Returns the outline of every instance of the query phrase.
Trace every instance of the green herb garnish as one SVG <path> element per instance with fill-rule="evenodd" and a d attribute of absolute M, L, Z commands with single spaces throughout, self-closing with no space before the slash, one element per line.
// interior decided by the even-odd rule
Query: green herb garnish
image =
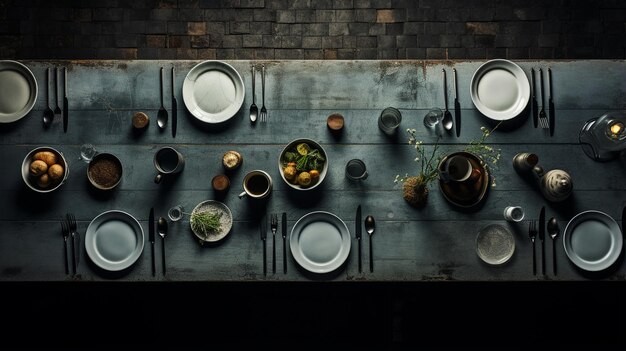
<path fill-rule="evenodd" d="M 218 212 L 214 213 L 210 212 L 197 212 L 192 214 L 191 219 L 191 227 L 194 232 L 201 234 L 206 237 L 210 234 L 219 232 L 221 229 L 221 224 L 220 220 L 223 214 L 222 212 Z"/>

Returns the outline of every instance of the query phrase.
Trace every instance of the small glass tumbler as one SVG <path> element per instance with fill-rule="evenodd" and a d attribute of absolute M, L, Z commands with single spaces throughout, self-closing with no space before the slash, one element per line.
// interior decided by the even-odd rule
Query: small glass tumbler
<path fill-rule="evenodd" d="M 519 206 L 507 206 L 504 210 L 504 216 L 507 221 L 515 222 L 519 222 L 523 220 L 524 216 L 524 212 L 522 208 Z"/>
<path fill-rule="evenodd" d="M 169 209 L 168 214 L 169 219 L 174 222 L 181 220 L 183 218 L 184 210 L 183 206 L 182 205 L 178 205 Z"/>
<path fill-rule="evenodd" d="M 390 135 L 394 133 L 397 129 L 402 121 L 402 116 L 399 110 L 395 108 L 391 107 L 386 107 L 381 113 L 378 119 L 378 125 L 381 130 L 385 133 Z"/>
<path fill-rule="evenodd" d="M 80 154 L 80 159 L 86 163 L 89 163 L 95 155 L 96 155 L 97 151 L 93 144 L 89 144 L 85 144 L 81 145 Z"/>
<path fill-rule="evenodd" d="M 443 116 L 444 115 L 442 110 L 438 108 L 433 108 L 424 116 L 424 124 L 427 128 L 435 131 L 439 136 L 443 136 L 443 128 L 442 124 Z"/>
<path fill-rule="evenodd" d="M 367 179 L 368 175 L 365 164 L 362 160 L 357 159 L 352 159 L 347 163 L 345 171 L 346 177 L 354 181 L 364 180 Z"/>

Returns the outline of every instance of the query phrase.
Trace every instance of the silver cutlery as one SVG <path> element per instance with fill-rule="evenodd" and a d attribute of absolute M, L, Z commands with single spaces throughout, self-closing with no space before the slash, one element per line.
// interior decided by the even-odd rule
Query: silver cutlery
<path fill-rule="evenodd" d="M 54 111 L 50 108 L 49 99 L 49 91 L 50 89 L 49 84 L 50 68 L 47 68 L 46 73 L 46 107 L 44 111 L 42 120 L 43 122 L 44 127 L 46 128 L 50 126 L 54 118 Z"/>
<path fill-rule="evenodd" d="M 70 230 L 69 226 L 66 221 L 63 219 L 61 221 L 61 225 L 62 233 L 64 241 L 64 260 L 65 274 L 67 275 L 69 274 L 68 253 L 67 245 L 67 241 L 70 235 Z"/>
<path fill-rule="evenodd" d="M 160 70 L 160 104 L 161 102 L 160 108 L 158 111 L 157 117 L 157 121 L 158 127 L 162 130 L 164 129 L 167 123 L 168 118 L 168 114 L 164 107 L 164 89 L 163 84 L 164 86 L 163 79 L 163 67 L 161 67 Z"/>
<path fill-rule="evenodd" d="M 255 67 L 256 66 L 252 65 L 252 100 L 253 98 L 252 104 L 250 107 L 250 121 L 254 123 L 257 119 L 258 115 L 258 108 L 255 102 L 256 93 L 255 92 L 255 78 L 256 74 Z"/>
<path fill-rule="evenodd" d="M 67 89 L 67 69 L 68 68 L 64 67 L 64 87 L 63 108 L 63 125 L 64 133 L 66 133 L 68 128 L 68 108 L 69 102 L 68 104 Z"/>
<path fill-rule="evenodd" d="M 154 246 L 155 242 L 155 227 L 154 208 L 151 208 L 149 216 L 149 239 L 151 246 L 151 254 L 152 272 L 152 276 L 154 277 L 156 273 L 155 258 Z"/>
<path fill-rule="evenodd" d="M 446 131 L 450 131 L 452 129 L 453 125 L 453 118 L 448 108 L 448 99 L 447 84 L 446 73 L 445 69 L 442 69 L 443 77 L 444 98 L 445 104 L 444 117 L 443 115 L 442 124 L 443 126 Z"/>
<path fill-rule="evenodd" d="M 262 104 L 260 116 L 260 121 L 263 123 L 267 122 L 267 110 L 264 103 L 265 97 L 265 65 L 262 65 Z"/>
<path fill-rule="evenodd" d="M 287 259 L 286 254 L 287 256 L 286 245 L 287 225 L 287 215 L 284 211 L 282 214 L 282 228 L 283 248 L 283 266 L 284 274 L 288 273 L 287 272 Z"/>
<path fill-rule="evenodd" d="M 540 81 L 541 99 L 542 103 L 541 108 L 539 112 L 539 123 L 542 129 L 547 129 L 549 128 L 547 116 L 545 110 L 545 94 L 544 90 L 543 73 L 541 68 L 539 69 Z"/>
<path fill-rule="evenodd" d="M 79 262 L 80 246 L 80 237 L 77 231 L 77 223 L 74 215 L 70 213 L 66 214 L 67 222 L 69 226 L 70 230 L 72 249 L 72 273 L 75 275 L 77 272 L 77 267 Z"/>
<path fill-rule="evenodd" d="M 541 274 L 546 275 L 546 247 L 545 243 L 546 233 L 546 207 L 541 205 L 541 212 L 539 212 L 539 241 L 541 241 Z"/>
<path fill-rule="evenodd" d="M 548 221 L 547 228 L 548 234 L 549 234 L 552 240 L 552 244 L 553 268 L 553 272 L 556 277 L 557 274 L 557 269 L 556 246 L 556 240 L 559 234 L 559 228 L 557 220 L 553 217 Z"/>
<path fill-rule="evenodd" d="M 177 101 L 175 97 L 175 68 L 173 67 L 172 66 L 171 73 L 172 89 L 171 94 L 171 98 L 172 120 L 172 137 L 174 138 L 176 137 L 177 127 Z"/>
<path fill-rule="evenodd" d="M 537 233 L 536 223 L 534 220 L 530 220 L 532 221 L 529 221 L 529 235 L 530 239 L 531 239 L 533 252 L 532 253 L 533 273 L 533 275 L 536 275 L 536 245 L 535 245 Z"/>
<path fill-rule="evenodd" d="M 158 232 L 161 237 L 162 241 L 162 265 L 163 275 L 167 274 L 166 273 L 166 269 L 165 248 L 165 237 L 167 233 L 168 229 L 168 224 L 166 219 L 160 216 L 157 224 Z"/>
<path fill-rule="evenodd" d="M 368 215 L 365 220 L 365 227 L 366 231 L 369 235 L 369 254 L 370 258 L 369 262 L 370 272 L 374 272 L 373 255 L 372 236 L 375 230 L 375 221 L 373 217 L 374 216 Z"/>
<path fill-rule="evenodd" d="M 265 214 L 262 218 L 262 222 L 260 224 L 260 236 L 262 241 L 263 249 L 263 274 L 267 276 L 267 269 L 266 252 L 266 248 L 267 226 L 267 219 Z"/>
<path fill-rule="evenodd" d="M 271 229 L 273 236 L 273 255 L 272 266 L 273 272 L 275 275 L 276 271 L 276 234 L 278 226 L 278 218 L 277 214 L 272 214 L 271 217 Z"/>
<path fill-rule="evenodd" d="M 56 66 L 54 69 L 54 84 L 55 100 L 55 104 L 54 115 L 57 116 L 61 116 L 62 111 L 61 110 L 58 103 L 58 69 Z"/>
<path fill-rule="evenodd" d="M 361 206 L 360 204 L 357 208 L 356 216 L 355 221 L 355 236 L 357 240 L 358 246 L 358 270 L 360 274 L 362 271 L 362 259 L 361 248 L 362 244 L 361 243 L 362 233 L 361 212 Z"/>

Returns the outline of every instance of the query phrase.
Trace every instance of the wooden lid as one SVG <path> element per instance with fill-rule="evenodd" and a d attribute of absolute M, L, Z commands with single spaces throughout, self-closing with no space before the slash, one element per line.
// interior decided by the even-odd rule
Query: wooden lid
<path fill-rule="evenodd" d="M 141 112 L 136 112 L 132 117 L 132 123 L 134 128 L 141 129 L 145 128 L 149 123 L 149 118 L 145 113 Z"/>

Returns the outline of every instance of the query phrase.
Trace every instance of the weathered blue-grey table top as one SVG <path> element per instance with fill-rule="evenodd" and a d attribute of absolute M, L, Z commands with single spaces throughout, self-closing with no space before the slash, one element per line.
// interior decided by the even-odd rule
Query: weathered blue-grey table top
<path fill-rule="evenodd" d="M 394 181 L 396 174 L 417 173 L 414 151 L 403 132 L 391 139 L 380 132 L 376 122 L 381 109 L 390 106 L 399 108 L 403 116 L 401 129 L 414 128 L 425 143 L 436 141 L 423 126 L 422 118 L 430 107 L 443 107 L 441 68 L 448 70 L 448 89 L 452 95 L 452 67 L 457 69 L 463 120 L 461 137 L 446 136 L 443 140 L 443 152 L 459 151 L 481 134 L 480 127 L 489 123 L 474 107 L 468 92 L 472 75 L 483 62 L 395 61 L 256 61 L 267 66 L 266 104 L 269 111 L 269 123 L 252 125 L 247 118 L 251 99 L 251 61 L 229 61 L 242 75 L 247 90 L 243 107 L 227 126 L 220 128 L 202 128 L 184 108 L 181 87 L 186 73 L 200 61 L 24 61 L 39 81 L 39 94 L 34 109 L 19 122 L 0 126 L 0 281 L 122 280 L 127 281 L 169 280 L 174 281 L 294 281 L 317 279 L 301 271 L 289 256 L 287 274 L 282 274 L 282 241 L 277 237 L 278 274 L 262 275 L 262 242 L 259 238 L 258 223 L 263 207 L 237 197 L 246 170 L 266 169 L 274 179 L 274 191 L 267 204 L 267 212 L 287 213 L 290 228 L 302 215 L 315 210 L 331 211 L 344 220 L 352 232 L 352 250 L 345 267 L 323 280 L 350 281 L 421 281 L 442 280 L 485 281 L 626 279 L 626 265 L 622 259 L 606 274 L 591 276 L 576 269 L 567 259 L 560 239 L 557 244 L 559 276 L 551 275 L 551 240 L 546 240 L 548 275 L 532 276 L 531 244 L 527 234 L 527 222 L 512 225 L 504 221 L 502 211 L 508 205 L 521 205 L 529 218 L 537 219 L 541 205 L 547 205 L 547 217 L 556 216 L 562 229 L 576 213 L 591 209 L 604 211 L 619 221 L 620 210 L 626 203 L 626 163 L 622 160 L 598 164 L 585 156 L 577 142 L 581 124 L 610 110 L 626 109 L 626 61 L 517 61 L 527 74 L 531 68 L 552 68 L 557 119 L 555 136 L 533 127 L 531 118 L 522 121 L 516 129 L 496 131 L 487 141 L 502 150 L 502 164 L 493 172 L 497 183 L 478 212 L 459 211 L 445 201 L 436 183 L 432 183 L 427 206 L 419 211 L 407 205 Z M 168 274 L 160 275 L 160 238 L 156 238 L 157 276 L 152 278 L 149 245 L 133 267 L 119 275 L 106 274 L 90 263 L 83 246 L 77 277 L 65 276 L 63 264 L 63 242 L 58 219 L 67 212 L 75 212 L 82 237 L 90 221 L 105 210 L 120 209 L 137 217 L 147 235 L 149 208 L 155 206 L 157 216 L 165 216 L 169 207 L 180 203 L 189 211 L 200 201 L 216 198 L 210 186 L 211 177 L 222 172 L 221 155 L 232 148 L 244 156 L 243 166 L 231 179 L 232 188 L 222 200 L 233 210 L 234 228 L 226 240 L 210 247 L 200 247 L 189 229 L 188 216 L 183 222 L 171 223 L 167 243 Z M 275 161 L 286 143 L 301 136 L 321 141 L 330 159 L 329 175 L 317 190 L 305 195 L 293 193 L 282 181 Z M 19 170 L 22 160 L 30 149 L 46 145 L 57 148 L 70 159 L 70 176 L 59 190 L 41 197 L 24 186 Z M 563 168 L 574 177 L 575 194 L 563 204 L 545 202 L 535 185 L 523 180 L 512 168 L 511 160 L 517 152 L 536 152 L 544 169 Z M 116 153 L 124 165 L 124 179 L 118 188 L 106 196 L 92 191 L 86 177 L 86 164 L 78 159 L 82 143 L 93 143 L 99 151 Z M 45 131 L 40 120 L 46 104 L 43 84 L 47 66 L 68 67 L 69 131 L 64 135 L 59 118 Z M 516 250 L 508 264 L 496 267 L 483 263 L 474 252 L 477 230 L 492 222 L 508 226 L 515 234 Z M 155 124 L 159 101 L 159 67 L 177 69 L 178 135 L 174 140 L 169 130 L 161 134 Z M 154 184 L 153 153 L 164 144 L 174 146 L 186 156 L 186 168 L 176 181 L 160 185 Z M 373 239 L 375 272 L 368 272 L 368 240 L 363 241 L 363 273 L 358 273 L 354 224 L 356 205 L 377 219 L 377 230 Z M 344 177 L 344 165 L 352 158 L 363 158 L 371 176 L 357 185 Z M 343 135 L 338 140 L 325 128 L 326 117 L 335 111 L 344 114 L 346 123 Z M 132 135 L 131 115 L 140 110 L 152 117 L 149 129 L 141 136 Z M 268 240 L 268 264 L 271 268 L 271 240 Z M 164 88 L 166 97 L 170 95 L 169 75 Z M 260 100 L 260 88 L 257 84 L 257 104 Z M 540 268 L 539 244 L 537 260 Z"/>

